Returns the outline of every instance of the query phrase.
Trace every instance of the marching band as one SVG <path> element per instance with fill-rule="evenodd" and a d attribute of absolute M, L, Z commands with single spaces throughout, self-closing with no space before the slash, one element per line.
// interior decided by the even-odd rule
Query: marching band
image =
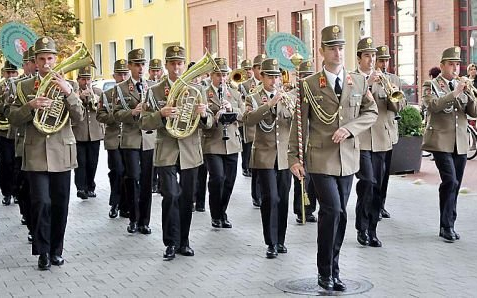
<path fill-rule="evenodd" d="M 183 47 L 174 45 L 167 47 L 163 65 L 161 59 L 151 59 L 146 80 L 146 52 L 140 48 L 131 50 L 125 59 L 115 60 L 113 77 L 116 85 L 105 92 L 91 86 L 93 62 L 87 50 L 80 50 L 58 65 L 55 41 L 48 37 L 40 37 L 23 56 L 23 75 L 18 77 L 17 67 L 7 61 L 2 71 L 0 98 L 0 186 L 3 196 L 2 205 L 9 205 L 12 199 L 18 200 L 23 222 L 28 228 L 33 255 L 38 255 L 38 269 L 43 270 L 65 264 L 62 256 L 70 193 L 71 169 L 79 198 L 86 199 L 96 196 L 94 182 L 101 139 L 107 151 L 110 187 L 109 218 L 129 217 L 127 232 L 149 234 L 153 232 L 149 226 L 153 191 L 162 195 L 162 237 L 165 248 L 163 260 L 172 260 L 178 255 L 195 256 L 189 240 L 193 210 L 205 211 L 205 190 L 207 186 L 212 228 L 233 228 L 227 212 L 234 187 L 240 152 L 242 175 L 251 178 L 251 194 L 253 206 L 260 208 L 266 258 L 272 259 L 288 251 L 285 242 L 288 219 L 289 195 L 293 176 L 294 184 L 294 212 L 299 223 L 318 222 L 318 285 L 326 290 L 345 291 L 347 287 L 340 278 L 339 257 L 347 222 L 347 204 L 355 174 L 357 178 L 356 230 L 358 242 L 364 246 L 382 247 L 376 231 L 380 218 L 390 216 L 384 207 L 392 148 L 397 142 L 397 119 L 406 102 L 398 76 L 388 73 L 389 49 L 386 45 L 375 47 L 371 37 L 362 38 L 357 45 L 358 68 L 354 71 L 346 70 L 343 63 L 345 42 L 343 28 L 337 24 L 322 28 L 319 52 L 323 59 L 322 71 L 314 71 L 312 61 L 303 61 L 297 68 L 297 83 L 285 86 L 278 60 L 263 54 L 241 61 L 238 81 L 231 77 L 231 70 L 225 58 L 215 58 L 209 53 L 186 70 L 186 53 Z M 423 149 L 432 152 L 442 178 L 439 196 L 441 217 L 439 236 L 451 243 L 461 237 L 454 229 L 457 197 L 465 166 L 466 138 L 466 115 L 477 117 L 474 89 L 465 78 L 459 77 L 460 47 L 451 47 L 442 53 L 440 76 L 424 83 L 424 102 L 429 112 L 429 119 L 425 131 Z M 64 73 L 78 69 L 77 81 L 66 81 Z M 313 215 L 318 202 L 318 219 Z"/>

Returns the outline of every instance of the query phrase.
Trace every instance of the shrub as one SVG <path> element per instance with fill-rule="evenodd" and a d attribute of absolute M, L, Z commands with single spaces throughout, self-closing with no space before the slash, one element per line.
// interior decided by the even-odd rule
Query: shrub
<path fill-rule="evenodd" d="M 398 128 L 399 136 L 422 136 L 422 118 L 420 113 L 418 109 L 417 109 L 412 106 L 408 105 L 403 109 L 400 113 L 401 118 L 398 123 Z"/>

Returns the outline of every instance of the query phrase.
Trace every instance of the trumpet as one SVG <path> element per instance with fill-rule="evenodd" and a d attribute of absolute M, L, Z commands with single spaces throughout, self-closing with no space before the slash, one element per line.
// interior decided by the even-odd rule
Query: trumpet
<path fill-rule="evenodd" d="M 281 100 L 282 102 L 285 106 L 288 111 L 292 114 L 293 114 L 296 108 L 296 101 L 287 94 L 284 89 L 283 84 L 275 84 L 274 87 L 277 90 L 281 93 L 282 98 Z"/>
<path fill-rule="evenodd" d="M 455 80 L 461 82 L 465 83 L 466 87 L 466 89 L 470 94 L 472 99 L 474 99 L 477 94 L 477 89 L 473 84 L 473 80 L 470 79 L 466 77 L 462 77 L 457 75 L 457 73 L 454 73 L 455 77 Z"/>
<path fill-rule="evenodd" d="M 92 95 L 88 96 L 89 99 L 87 104 L 91 106 L 91 108 L 95 111 L 97 111 L 99 103 L 99 96 L 95 94 L 91 85 L 89 83 L 86 90 Z"/>
<path fill-rule="evenodd" d="M 383 86 L 384 90 L 388 97 L 391 102 L 395 103 L 400 101 L 405 97 L 404 93 L 400 90 L 394 90 L 393 86 L 387 77 L 381 72 L 379 68 L 377 68 L 376 71 L 380 71 L 377 74 L 378 79 L 380 84 Z"/>

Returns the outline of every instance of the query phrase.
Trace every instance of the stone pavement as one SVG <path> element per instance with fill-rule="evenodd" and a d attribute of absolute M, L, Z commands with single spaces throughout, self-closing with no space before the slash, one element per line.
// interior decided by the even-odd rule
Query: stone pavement
<path fill-rule="evenodd" d="M 67 229 L 64 256 L 66 265 L 43 272 L 36 270 L 37 258 L 31 255 L 25 227 L 21 226 L 17 206 L 0 206 L 0 297 L 199 297 L 272 297 L 295 296 L 282 292 L 273 286 L 280 279 L 311 277 L 316 276 L 316 224 L 297 225 L 290 206 L 286 244 L 289 252 L 273 260 L 266 259 L 261 227 L 259 210 L 252 207 L 249 191 L 250 178 L 244 178 L 239 171 L 228 214 L 234 227 L 230 229 L 213 229 L 210 224 L 210 213 L 194 213 L 191 234 L 191 245 L 197 254 L 193 257 L 177 256 L 175 260 L 168 262 L 162 260 L 163 247 L 161 232 L 160 195 L 154 195 L 151 227 L 154 232 L 150 235 L 131 235 L 126 232 L 127 218 L 109 219 L 106 155 L 102 150 L 97 175 L 97 198 L 82 201 L 76 197 L 75 187 L 71 188 L 70 214 Z M 383 220 L 378 227 L 378 235 L 383 242 L 383 248 L 362 247 L 357 243 L 354 225 L 354 209 L 356 198 L 354 191 L 348 206 L 348 228 L 341 256 L 341 277 L 345 279 L 370 281 L 375 287 L 358 297 L 477 297 L 477 231 L 476 226 L 477 194 L 460 195 L 456 228 L 462 239 L 452 244 L 444 243 L 438 236 L 438 213 L 437 186 L 431 184 L 415 185 L 410 178 L 391 177 L 387 208 L 391 212 L 392 218 Z"/>

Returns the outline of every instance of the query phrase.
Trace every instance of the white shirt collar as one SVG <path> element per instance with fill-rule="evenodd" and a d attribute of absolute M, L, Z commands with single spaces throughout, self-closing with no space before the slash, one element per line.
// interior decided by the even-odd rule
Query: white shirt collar
<path fill-rule="evenodd" d="M 270 91 L 265 90 L 265 88 L 263 88 L 263 91 L 266 93 L 267 97 L 271 99 L 270 95 L 271 96 L 272 93 L 275 97 L 275 94 L 278 92 L 275 90 L 272 92 L 268 92 Z"/>
<path fill-rule="evenodd" d="M 261 82 L 261 81 L 254 77 L 253 78 L 256 86 L 258 86 Z"/>
<path fill-rule="evenodd" d="M 456 83 L 454 77 L 452 80 L 448 80 L 444 77 L 441 75 L 440 77 L 445 81 L 448 86 L 450 81 L 451 82 L 452 82 L 455 88 Z"/>
<path fill-rule="evenodd" d="M 333 89 L 335 84 L 336 78 L 340 78 L 340 85 L 342 88 L 343 84 L 343 75 L 344 77 L 343 66 L 340 71 L 337 75 L 328 71 L 324 65 L 323 68 L 323 69 L 327 78 L 330 83 L 330 85 Z"/>
<path fill-rule="evenodd" d="M 358 67 L 358 72 L 365 77 L 366 81 L 372 73 L 373 72 L 372 70 L 370 74 L 367 74 L 364 72 Z"/>

